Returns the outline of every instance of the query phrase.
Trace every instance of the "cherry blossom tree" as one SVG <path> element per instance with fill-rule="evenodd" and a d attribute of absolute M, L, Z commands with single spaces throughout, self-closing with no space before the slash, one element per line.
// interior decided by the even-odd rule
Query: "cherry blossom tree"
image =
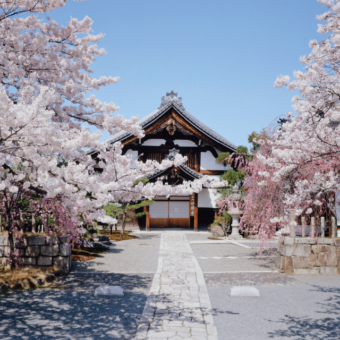
<path fill-rule="evenodd" d="M 253 160 L 246 165 L 248 176 L 244 186 L 247 192 L 244 202 L 244 215 L 241 220 L 241 226 L 251 231 L 258 232 L 262 240 L 272 236 L 277 228 L 288 226 L 288 210 L 293 209 L 299 221 L 301 216 L 305 216 L 308 221 L 311 214 L 318 218 L 322 215 L 334 213 L 334 193 L 340 190 L 339 174 L 340 160 L 340 74 L 339 66 L 340 58 L 340 2 L 331 0 L 318 0 L 328 8 L 328 12 L 316 17 L 326 23 L 318 26 L 318 32 L 327 35 L 325 39 L 319 42 L 312 40 L 309 45 L 312 49 L 310 55 L 299 58 L 304 65 L 304 71 L 294 71 L 295 80 L 290 81 L 289 76 L 279 76 L 275 82 L 275 86 L 280 88 L 286 85 L 290 91 L 298 90 L 300 94 L 293 97 L 293 108 L 297 114 L 287 112 L 287 118 L 282 121 L 281 129 L 276 130 L 267 141 L 261 138 L 257 141 L 260 146 L 256 151 Z"/>
<path fill-rule="evenodd" d="M 210 183 L 207 177 L 177 186 L 164 185 L 160 182 L 143 184 L 142 180 L 135 186 L 136 180 L 153 171 L 179 165 L 187 160 L 179 154 L 172 160 L 165 160 L 160 164 L 154 161 L 137 162 L 137 169 L 131 169 L 132 159 L 122 154 L 122 144 L 116 143 L 111 146 L 99 141 L 101 129 L 113 134 L 123 130 L 142 138 L 143 132 L 137 118 L 125 119 L 120 115 L 113 115 L 118 108 L 114 103 L 103 103 L 90 92 L 118 82 L 118 77 L 109 77 L 103 76 L 97 79 L 92 76 L 91 64 L 105 53 L 105 49 L 99 49 L 97 45 L 104 35 L 91 35 L 92 20 L 86 16 L 82 21 L 72 18 L 66 26 L 59 25 L 48 17 L 46 19 L 41 15 L 65 5 L 66 0 L 7 0 L 1 2 L 0 9 L 0 163 L 0 193 L 14 202 L 19 199 L 22 192 L 30 191 L 43 193 L 46 200 L 57 199 L 75 228 L 84 222 L 80 217 L 86 211 L 88 218 L 114 223 L 113 218 L 110 222 L 102 207 L 120 201 L 123 197 L 125 202 L 131 202 L 162 195 L 190 194 L 201 190 L 203 186 L 213 186 L 221 183 Z M 95 150 L 100 156 L 99 162 L 88 155 L 88 150 Z M 84 123 L 94 126 L 98 129 L 98 133 L 91 133 Z M 8 230 L 12 231 L 14 225 L 11 216 L 8 221 Z M 8 210 L 13 208 L 15 203 L 8 205 Z"/>
<path fill-rule="evenodd" d="M 298 171 L 290 172 L 281 177 L 279 181 L 273 180 L 278 167 L 285 163 L 280 158 L 280 163 L 268 165 L 266 161 L 274 156 L 272 152 L 276 133 L 272 134 L 269 129 L 259 134 L 260 145 L 253 157 L 246 157 L 242 154 L 233 154 L 231 156 L 238 167 L 247 174 L 242 187 L 243 198 L 239 207 L 243 212 L 240 222 L 240 230 L 247 234 L 255 235 L 262 241 L 262 245 L 280 229 L 284 235 L 290 233 L 289 225 L 293 222 L 289 219 L 292 206 L 287 198 L 294 192 L 297 182 L 305 180 L 309 180 L 314 173 L 312 168 L 304 168 L 302 172 Z M 296 215 L 304 215 L 307 223 L 309 223 L 311 214 L 319 220 L 321 216 L 331 216 L 330 203 L 334 198 L 334 192 L 329 192 L 321 195 L 314 193 L 314 198 L 318 195 L 318 200 L 321 204 L 314 204 L 313 200 L 302 206 L 296 211 Z M 234 202 L 227 196 L 219 201 L 220 212 L 232 209 Z M 301 223 L 299 216 L 296 220 Z"/>
<path fill-rule="evenodd" d="M 316 40 L 312 40 L 309 45 L 312 49 L 310 55 L 299 58 L 304 63 L 305 72 L 295 71 L 294 75 L 295 79 L 291 82 L 288 76 L 280 76 L 275 83 L 276 88 L 286 85 L 290 91 L 297 90 L 301 93 L 293 97 L 293 109 L 299 114 L 293 117 L 291 112 L 287 114 L 288 119 L 272 144 L 272 156 L 265 160 L 261 159 L 265 164 L 276 168 L 271 180 L 278 182 L 284 177 L 291 174 L 297 177 L 294 183 L 294 190 L 285 195 L 285 203 L 296 209 L 298 216 L 310 205 L 319 206 L 323 204 L 322 199 L 327 196 L 334 209 L 334 195 L 329 194 L 340 189 L 339 175 L 340 155 L 340 75 L 339 71 L 340 51 L 340 2 L 319 0 L 320 3 L 328 7 L 328 11 L 316 18 L 326 22 L 322 25 L 318 25 L 318 33 L 327 34 L 327 38 L 318 43 Z"/>

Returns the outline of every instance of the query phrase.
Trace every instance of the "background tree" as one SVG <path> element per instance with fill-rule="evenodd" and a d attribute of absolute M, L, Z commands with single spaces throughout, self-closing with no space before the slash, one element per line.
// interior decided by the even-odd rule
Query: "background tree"
<path fill-rule="evenodd" d="M 121 225 L 121 236 L 123 236 L 125 228 L 126 222 L 128 222 L 135 218 L 139 218 L 146 215 L 148 212 L 135 212 L 139 209 L 150 205 L 155 202 L 151 200 L 146 200 L 133 204 L 128 203 L 118 204 L 120 203 L 108 205 L 104 208 L 107 215 L 112 217 L 116 219 Z M 110 224 L 110 231 L 112 235 L 112 224 Z"/>

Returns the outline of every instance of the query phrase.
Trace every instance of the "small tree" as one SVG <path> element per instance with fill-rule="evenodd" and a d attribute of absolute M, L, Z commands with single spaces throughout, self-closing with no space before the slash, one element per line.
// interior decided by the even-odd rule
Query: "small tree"
<path fill-rule="evenodd" d="M 151 205 L 151 204 L 155 202 L 151 200 L 147 200 L 134 204 L 112 204 L 105 207 L 106 214 L 116 219 L 122 224 L 121 233 L 120 235 L 123 236 L 125 228 L 125 224 L 130 221 L 134 218 L 139 218 L 146 215 L 148 213 L 144 212 L 140 212 L 136 213 L 135 211 L 140 208 Z M 112 223 L 110 226 L 110 231 L 112 235 Z"/>
<path fill-rule="evenodd" d="M 221 215 L 222 216 L 219 216 L 214 220 L 213 225 L 220 225 L 222 228 L 225 234 L 228 232 L 226 231 L 230 229 L 231 220 L 232 220 L 230 215 L 229 215 L 227 211 L 223 211 Z"/>

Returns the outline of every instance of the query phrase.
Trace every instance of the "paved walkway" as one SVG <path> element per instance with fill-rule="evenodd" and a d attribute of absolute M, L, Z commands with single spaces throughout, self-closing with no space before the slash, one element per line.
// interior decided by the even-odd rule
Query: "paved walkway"
<path fill-rule="evenodd" d="M 168 340 L 217 340 L 217 330 L 213 323 L 213 319 L 210 301 L 202 271 L 195 257 L 185 234 L 173 233 L 161 235 L 161 240 L 158 265 L 157 271 L 154 277 L 150 291 L 136 335 L 136 339 Z"/>

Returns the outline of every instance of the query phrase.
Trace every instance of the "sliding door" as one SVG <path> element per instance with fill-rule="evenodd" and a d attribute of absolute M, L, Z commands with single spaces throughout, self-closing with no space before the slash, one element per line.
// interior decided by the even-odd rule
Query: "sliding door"
<path fill-rule="evenodd" d="M 189 202 L 185 201 L 178 202 L 170 201 L 165 202 L 156 202 L 150 206 L 149 212 L 150 226 L 153 227 L 190 227 Z"/>

